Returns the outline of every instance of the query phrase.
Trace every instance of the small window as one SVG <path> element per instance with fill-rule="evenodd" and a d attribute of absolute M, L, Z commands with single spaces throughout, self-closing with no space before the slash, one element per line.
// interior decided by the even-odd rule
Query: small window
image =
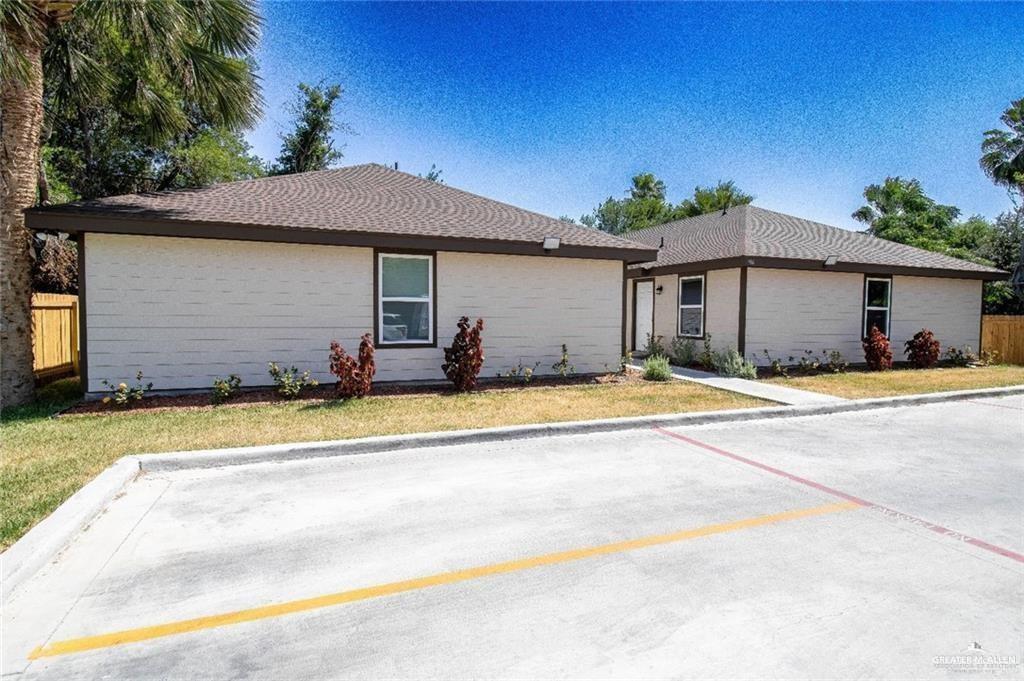
<path fill-rule="evenodd" d="M 433 312 L 434 302 L 433 255 L 379 254 L 378 265 L 378 345 L 399 344 L 431 344 L 433 340 Z"/>
<path fill-rule="evenodd" d="M 704 333 L 703 327 L 704 311 L 704 275 L 681 277 L 679 281 L 679 298 L 678 335 L 684 337 L 702 337 Z"/>
<path fill-rule="evenodd" d="M 889 336 L 890 309 L 891 299 L 891 279 L 867 278 L 865 282 L 865 306 L 863 336 L 867 337 L 872 327 L 877 327 L 884 335 Z"/>

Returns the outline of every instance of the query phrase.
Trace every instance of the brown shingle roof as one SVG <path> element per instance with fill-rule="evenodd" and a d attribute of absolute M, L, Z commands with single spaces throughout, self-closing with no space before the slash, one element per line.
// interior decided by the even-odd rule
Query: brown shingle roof
<path fill-rule="evenodd" d="M 364 165 L 227 183 L 199 189 L 123 195 L 29 210 L 29 227 L 40 229 L 56 228 L 51 216 L 91 216 L 171 224 L 180 223 L 217 225 L 219 233 L 230 232 L 231 226 L 265 227 L 288 230 L 485 241 L 539 244 L 546 236 L 560 236 L 562 246 L 614 250 L 633 261 L 653 255 L 642 245 L 594 229 L 572 224 L 375 164 Z M 66 229 L 71 221 L 64 217 L 59 228 Z"/>
<path fill-rule="evenodd" d="M 752 206 L 738 206 L 724 213 L 716 212 L 660 225 L 626 234 L 626 238 L 656 248 L 665 240 L 656 260 L 632 267 L 647 269 L 695 264 L 711 261 L 751 260 L 766 267 L 779 260 L 805 261 L 821 265 L 829 255 L 838 257 L 837 270 L 860 267 L 892 268 L 894 272 L 913 269 L 967 273 L 982 278 L 1002 278 L 1003 272 L 994 268 L 874 237 L 862 232 L 856 232 Z"/>

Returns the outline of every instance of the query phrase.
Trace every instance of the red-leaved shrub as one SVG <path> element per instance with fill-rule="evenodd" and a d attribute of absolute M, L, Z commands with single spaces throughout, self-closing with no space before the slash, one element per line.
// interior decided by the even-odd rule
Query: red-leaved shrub
<path fill-rule="evenodd" d="M 936 364 L 940 356 L 940 344 L 934 337 L 933 333 L 927 329 L 922 329 L 905 343 L 905 353 L 909 361 L 918 368 L 927 368 Z"/>
<path fill-rule="evenodd" d="M 872 326 L 869 336 L 862 343 L 865 354 L 865 359 L 869 368 L 873 370 L 887 370 L 892 368 L 892 356 L 889 339 L 876 326 Z"/>
<path fill-rule="evenodd" d="M 459 330 L 454 337 L 452 345 L 444 349 L 445 359 L 442 369 L 446 377 L 453 382 L 458 391 L 469 391 L 475 387 L 484 359 L 481 333 L 483 329 L 483 319 L 478 319 L 472 328 L 467 317 L 463 316 L 458 323 Z"/>
<path fill-rule="evenodd" d="M 330 372 L 339 378 L 336 387 L 337 394 L 342 398 L 362 397 L 370 392 L 375 371 L 374 348 L 370 334 L 363 334 L 359 348 L 358 359 L 348 355 L 337 341 L 332 341 L 330 348 Z"/>

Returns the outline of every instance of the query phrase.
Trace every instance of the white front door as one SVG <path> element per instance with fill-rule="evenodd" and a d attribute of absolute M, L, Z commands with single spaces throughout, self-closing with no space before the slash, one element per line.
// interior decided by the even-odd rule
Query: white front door
<path fill-rule="evenodd" d="M 643 350 L 647 345 L 648 338 L 653 332 L 654 296 L 654 281 L 637 281 L 635 285 L 635 295 L 633 350 Z"/>

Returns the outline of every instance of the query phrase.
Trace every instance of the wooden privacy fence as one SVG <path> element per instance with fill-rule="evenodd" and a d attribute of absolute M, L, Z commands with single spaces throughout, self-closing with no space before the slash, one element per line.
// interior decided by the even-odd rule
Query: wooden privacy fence
<path fill-rule="evenodd" d="M 981 346 L 984 350 L 999 352 L 999 361 L 1014 364 L 1024 364 L 1024 316 L 998 315 L 982 315 L 982 333 Z"/>
<path fill-rule="evenodd" d="M 35 293 L 32 298 L 33 349 L 34 355 L 33 370 L 37 379 L 43 380 L 68 375 L 77 375 L 79 370 L 78 297 L 73 295 Z"/>

